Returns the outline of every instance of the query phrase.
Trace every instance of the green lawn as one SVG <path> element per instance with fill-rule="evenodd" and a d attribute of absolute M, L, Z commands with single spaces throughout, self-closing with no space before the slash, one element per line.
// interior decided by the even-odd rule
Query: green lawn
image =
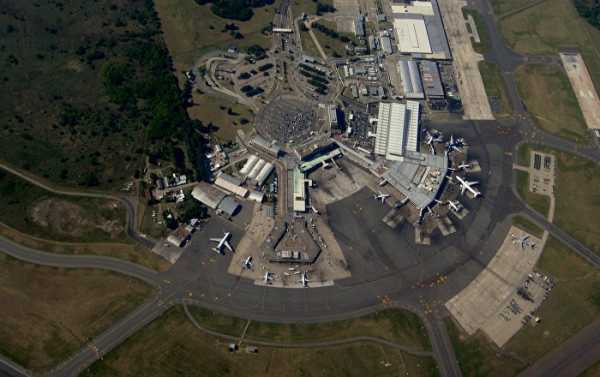
<path fill-rule="evenodd" d="M 194 100 L 195 106 L 189 108 L 188 112 L 193 119 L 198 119 L 202 121 L 205 126 L 212 122 L 213 135 L 219 143 L 225 143 L 236 140 L 237 130 L 242 130 L 248 133 L 253 129 L 253 124 L 254 114 L 248 107 L 227 98 L 194 93 Z M 245 118 L 249 123 L 242 125 L 240 121 Z M 227 111 L 231 108 L 231 114 Z"/>
<path fill-rule="evenodd" d="M 488 98 L 494 97 L 500 102 L 500 111 L 496 113 L 499 115 L 510 115 L 512 111 L 511 105 L 508 96 L 507 97 L 505 86 L 499 69 L 496 64 L 486 61 L 480 61 L 478 64 L 479 68 Z"/>
<path fill-rule="evenodd" d="M 594 268 L 557 240 L 550 238 L 537 264 L 536 269 L 554 278 L 557 283 L 547 299 L 536 313 L 541 319 L 541 323 L 534 327 L 526 326 L 506 344 L 506 350 L 513 353 L 526 360 L 531 364 L 548 352 L 556 348 L 588 324 L 600 316 L 600 271 Z"/>
<path fill-rule="evenodd" d="M 275 376 L 298 377 L 325 376 L 329 377 L 378 376 L 438 376 L 433 359 L 415 357 L 392 348 L 368 343 L 328 348 L 284 349 L 260 347 L 257 354 L 244 353 L 244 343 L 239 352 L 232 354 L 227 351 L 227 342 L 207 335 L 195 328 L 185 316 L 181 307 L 176 307 L 135 335 L 84 372 L 81 377 L 120 376 L 153 376 L 170 377 L 205 376 L 266 377 Z M 237 328 L 235 324 L 228 323 L 224 327 Z"/>
<path fill-rule="evenodd" d="M 600 88 L 600 30 L 594 28 L 578 15 L 572 0 L 547 0 L 522 12 L 503 19 L 500 24 L 500 28 L 506 40 L 511 47 L 520 53 L 547 54 L 556 55 L 561 48 L 574 47 L 580 50 L 597 89 Z M 495 3 L 499 3 L 507 9 L 517 7 L 525 2 L 519 0 L 496 0 Z"/>
<path fill-rule="evenodd" d="M 246 336 L 253 339 L 273 339 L 286 342 L 293 341 L 317 341 L 344 338 L 363 335 L 375 336 L 386 339 L 419 349 L 428 350 L 430 346 L 424 325 L 416 315 L 404 310 L 392 309 L 352 320 L 339 321 L 320 324 L 298 324 L 286 325 L 270 323 L 251 323 Z"/>
<path fill-rule="evenodd" d="M 277 3 L 267 6 L 254 9 L 254 15 L 250 20 L 245 22 L 223 19 L 213 14 L 210 9 L 210 4 L 200 6 L 193 0 L 155 0 L 155 6 L 160 17 L 164 37 L 172 57 L 177 71 L 188 70 L 202 55 L 211 50 L 217 49 L 226 50 L 228 46 L 234 45 L 243 48 L 257 44 L 268 50 L 271 43 L 271 38 L 269 34 L 263 32 L 264 28 L 268 27 L 272 21 Z M 235 39 L 228 31 L 223 31 L 226 24 L 233 23 L 239 27 L 239 32 L 243 35 L 244 39 Z"/>
<path fill-rule="evenodd" d="M 537 225 L 526 218 L 521 216 L 517 216 L 513 218 L 513 225 L 514 225 L 531 234 L 539 238 L 543 237 L 543 229 L 537 226 Z"/>
<path fill-rule="evenodd" d="M 527 203 L 535 210 L 544 216 L 547 216 L 549 210 L 550 202 L 550 198 L 547 196 L 531 192 L 529 189 L 529 173 L 521 171 L 515 171 L 517 189 L 522 199 Z"/>
<path fill-rule="evenodd" d="M 537 126 L 546 131 L 577 142 L 586 143 L 589 139 L 584 119 L 568 79 L 562 68 L 545 65 L 526 65 L 518 68 L 516 76 L 518 91 L 526 106 L 528 111 L 533 117 Z"/>
<path fill-rule="evenodd" d="M 82 347 L 89 339 L 105 330 L 149 297 L 152 292 L 151 288 L 136 280 L 106 271 L 86 269 L 63 269 L 47 267 L 24 263 L 0 253 L 0 294 L 2 306 L 0 313 L 0 354 L 11 359 L 24 367 L 37 371 L 50 369 L 60 363 Z"/>
<path fill-rule="evenodd" d="M 557 175 L 555 183 L 556 210 L 554 223 L 596 252 L 600 254 L 600 218 L 596 215 L 600 208 L 600 198 L 598 194 L 600 190 L 600 167 L 593 162 L 580 157 L 545 147 L 523 145 L 518 152 L 519 158 L 527 160 L 530 151 L 534 148 L 543 152 L 555 154 L 557 163 Z"/>
<path fill-rule="evenodd" d="M 492 5 L 496 16 L 501 16 L 504 14 L 518 10 L 536 3 L 540 0 L 491 0 Z"/>
<path fill-rule="evenodd" d="M 120 202 L 112 200 L 56 195 L 31 184 L 20 178 L 0 169 L 0 222 L 21 232 L 31 235 L 55 241 L 88 242 L 131 242 L 126 233 L 126 212 Z"/>
<path fill-rule="evenodd" d="M 507 377 L 516 376 L 519 372 L 535 362 L 545 354 L 556 348 L 600 315 L 600 273 L 555 239 L 550 239 L 545 248 L 536 266 L 537 270 L 549 275 L 555 280 L 556 286 L 536 313 L 541 319 L 541 323 L 536 326 L 525 326 L 500 350 L 479 333 L 470 337 L 460 331 L 457 325 L 448 321 L 449 333 L 453 342 L 459 363 L 465 376 Z"/>
<path fill-rule="evenodd" d="M 488 32 L 483 19 L 481 15 L 478 11 L 472 9 L 464 8 L 462 9 L 465 20 L 467 20 L 470 14 L 473 18 L 479 35 L 480 41 L 478 44 L 472 37 L 472 42 L 474 50 L 479 53 L 482 54 L 490 50 L 490 40 Z M 467 28 L 470 29 L 470 23 L 467 23 Z"/>
<path fill-rule="evenodd" d="M 451 340 L 453 344 L 458 363 L 462 371 L 464 376 L 473 377 L 511 377 L 515 376 L 526 367 L 526 364 L 508 353 L 499 351 L 496 347 L 479 332 L 472 336 L 468 336 L 451 320 L 447 320 L 446 323 Z"/>

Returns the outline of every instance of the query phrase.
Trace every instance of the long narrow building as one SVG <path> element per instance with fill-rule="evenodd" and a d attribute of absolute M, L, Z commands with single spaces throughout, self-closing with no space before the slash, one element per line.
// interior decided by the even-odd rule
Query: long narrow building
<path fill-rule="evenodd" d="M 375 154 L 382 156 L 389 160 L 398 161 L 402 161 L 406 151 L 418 151 L 419 121 L 419 102 L 413 101 L 407 101 L 406 105 L 399 103 L 380 103 L 379 106 L 375 147 Z"/>

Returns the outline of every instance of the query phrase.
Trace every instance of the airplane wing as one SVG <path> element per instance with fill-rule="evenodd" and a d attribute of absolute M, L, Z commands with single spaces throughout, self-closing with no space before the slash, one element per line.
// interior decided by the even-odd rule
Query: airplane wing
<path fill-rule="evenodd" d="M 233 249 L 229 243 L 230 242 L 225 241 L 224 245 L 229 251 L 233 252 Z"/>
<path fill-rule="evenodd" d="M 467 186 L 465 185 L 461 185 L 461 195 L 464 195 L 465 191 L 467 190 Z"/>
<path fill-rule="evenodd" d="M 220 242 L 221 240 L 222 239 L 213 238 L 208 239 L 213 242 Z"/>
<path fill-rule="evenodd" d="M 477 181 L 470 181 L 466 183 L 469 185 L 476 185 L 480 183 Z"/>

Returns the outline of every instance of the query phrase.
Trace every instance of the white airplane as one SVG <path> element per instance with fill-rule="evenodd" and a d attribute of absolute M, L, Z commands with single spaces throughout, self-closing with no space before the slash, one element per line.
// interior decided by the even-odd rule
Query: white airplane
<path fill-rule="evenodd" d="M 467 170 L 467 169 L 471 168 L 471 164 L 467 163 L 462 163 L 464 164 L 459 164 L 457 167 L 453 168 L 448 168 L 448 170 L 453 171 L 463 170 Z"/>
<path fill-rule="evenodd" d="M 463 143 L 462 139 L 455 139 L 453 135 L 451 135 L 449 140 L 447 144 L 447 149 L 449 152 L 456 151 L 461 152 L 462 150 Z"/>
<path fill-rule="evenodd" d="M 458 181 L 460 185 L 461 189 L 461 195 L 464 195 L 465 191 L 469 191 L 473 196 L 475 198 L 482 196 L 481 192 L 474 188 L 473 186 L 477 185 L 480 183 L 477 181 L 467 181 L 463 178 L 457 175 L 456 178 Z"/>
<path fill-rule="evenodd" d="M 432 134 L 429 130 L 425 130 L 425 133 L 426 137 L 425 142 L 429 147 L 431 151 L 432 154 L 435 155 L 435 150 L 434 143 L 438 143 L 443 141 L 443 138 L 440 132 L 434 131 Z"/>
<path fill-rule="evenodd" d="M 252 265 L 252 256 L 248 256 L 244 261 L 242 264 L 243 268 L 247 269 L 251 269 Z"/>
<path fill-rule="evenodd" d="M 267 271 L 264 275 L 263 280 L 264 283 L 269 284 L 271 283 L 273 279 L 273 275 L 272 273 Z"/>
<path fill-rule="evenodd" d="M 520 246 L 522 250 L 528 247 L 534 248 L 535 247 L 535 243 L 530 243 L 529 238 L 530 240 L 530 236 L 525 234 L 521 236 L 518 236 L 514 234 L 511 234 L 512 240 L 514 244 Z"/>
<path fill-rule="evenodd" d="M 387 194 L 380 192 L 376 193 L 378 194 L 373 195 L 374 199 L 379 200 L 383 203 L 385 203 L 385 199 L 389 197 L 390 195 L 391 194 Z"/>
<path fill-rule="evenodd" d="M 460 212 L 463 208 L 462 204 L 457 200 L 450 200 L 446 203 L 448 203 L 448 206 L 456 212 Z"/>
<path fill-rule="evenodd" d="M 231 236 L 231 232 L 226 232 L 222 238 L 211 238 L 210 241 L 218 243 L 216 247 L 212 248 L 212 250 L 219 254 L 223 254 L 223 247 L 226 247 L 229 251 L 233 252 L 233 249 L 228 240 Z"/>
<path fill-rule="evenodd" d="M 307 272 L 303 272 L 301 278 L 299 282 L 301 283 L 304 288 L 308 287 L 308 284 L 309 280 L 307 276 Z"/>

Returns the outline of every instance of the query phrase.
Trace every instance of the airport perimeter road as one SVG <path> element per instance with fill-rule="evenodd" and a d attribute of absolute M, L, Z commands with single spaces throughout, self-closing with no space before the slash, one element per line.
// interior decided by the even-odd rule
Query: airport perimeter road
<path fill-rule="evenodd" d="M 104 192 L 88 191 L 82 191 L 65 188 L 57 187 L 49 184 L 35 176 L 6 164 L 0 161 L 0 169 L 3 169 L 10 173 L 19 177 L 28 182 L 54 194 L 69 196 L 74 196 L 105 199 L 119 201 L 124 205 L 127 215 L 126 224 L 127 222 L 127 232 L 128 236 L 149 249 L 152 249 L 155 245 L 155 241 L 145 236 L 140 234 L 135 230 L 137 207 L 137 200 L 129 196 L 113 194 Z"/>
<path fill-rule="evenodd" d="M 100 256 L 66 255 L 48 253 L 32 249 L 15 243 L 5 238 L 0 236 L 0 251 L 17 259 L 30 263 L 53 267 L 66 268 L 97 268 L 111 271 L 139 279 L 153 286 L 160 286 L 162 282 L 159 274 L 155 271 L 137 264 L 113 258 Z"/>
<path fill-rule="evenodd" d="M 458 364 L 451 341 L 447 332 L 447 329 L 442 319 L 429 317 L 424 322 L 427 328 L 435 358 L 438 364 L 438 367 L 442 376 L 453 377 L 462 377 L 462 372 Z"/>
<path fill-rule="evenodd" d="M 28 377 L 32 375 L 24 369 L 11 361 L 4 358 L 0 355 L 0 377 Z"/>
<path fill-rule="evenodd" d="M 583 329 L 576 335 L 568 340 L 560 347 L 549 353 L 537 362 L 517 376 L 519 377 L 544 377 L 548 376 L 565 377 L 576 377 L 592 366 L 600 360 L 600 319 L 598 319 Z"/>

